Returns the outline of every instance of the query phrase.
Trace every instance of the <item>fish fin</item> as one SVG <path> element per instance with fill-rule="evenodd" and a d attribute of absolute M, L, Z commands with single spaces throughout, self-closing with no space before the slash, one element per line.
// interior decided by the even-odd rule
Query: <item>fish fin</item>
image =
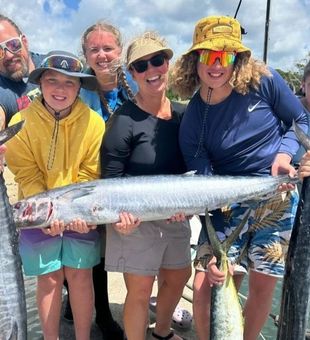
<path fill-rule="evenodd" d="M 295 120 L 293 120 L 292 125 L 293 130 L 299 141 L 302 145 L 307 151 L 310 150 L 310 139 L 308 135 L 296 124 Z"/>
<path fill-rule="evenodd" d="M 23 126 L 24 126 L 25 122 L 24 120 L 21 121 L 8 127 L 0 132 L 0 146 L 9 140 L 20 131 Z"/>
<path fill-rule="evenodd" d="M 57 197 L 63 199 L 70 201 L 84 197 L 91 194 L 94 189 L 95 189 L 95 185 L 91 184 L 81 187 L 67 189 L 69 190 Z"/>
<path fill-rule="evenodd" d="M 254 216 L 254 223 L 250 226 L 250 231 L 254 231 L 259 230 L 270 227 L 274 227 L 278 226 L 278 222 L 290 205 L 290 200 L 291 194 L 292 193 L 288 192 L 284 199 L 281 195 L 277 195 L 273 198 L 269 199 L 267 203 L 257 209 L 256 210 Z"/>

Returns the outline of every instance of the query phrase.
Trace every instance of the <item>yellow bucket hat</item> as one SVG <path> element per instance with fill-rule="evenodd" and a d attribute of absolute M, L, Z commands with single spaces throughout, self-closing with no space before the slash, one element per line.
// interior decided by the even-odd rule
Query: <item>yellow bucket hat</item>
<path fill-rule="evenodd" d="M 200 49 L 207 49 L 215 51 L 240 52 L 251 51 L 250 49 L 242 44 L 241 37 L 241 27 L 239 22 L 235 19 L 230 17 L 224 16 L 210 16 L 200 19 L 196 24 L 194 33 L 193 38 L 193 46 L 184 54 L 187 54 L 193 51 Z"/>

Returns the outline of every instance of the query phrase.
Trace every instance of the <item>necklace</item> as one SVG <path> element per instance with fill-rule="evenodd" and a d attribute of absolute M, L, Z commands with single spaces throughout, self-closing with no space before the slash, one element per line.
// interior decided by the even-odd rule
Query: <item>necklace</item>
<path fill-rule="evenodd" d="M 196 158 L 200 155 L 204 142 L 205 132 L 207 119 L 210 106 L 211 97 L 213 89 L 209 87 L 208 90 L 207 95 L 207 99 L 205 103 L 203 117 L 203 121 L 201 130 L 198 145 L 194 158 Z"/>

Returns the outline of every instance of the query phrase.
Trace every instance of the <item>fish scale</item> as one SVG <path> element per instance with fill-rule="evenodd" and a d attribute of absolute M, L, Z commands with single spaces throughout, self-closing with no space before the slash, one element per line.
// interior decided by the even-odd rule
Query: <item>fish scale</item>
<path fill-rule="evenodd" d="M 0 177 L 0 340 L 27 340 L 27 317 L 26 302 L 22 270 L 21 261 L 18 249 L 18 233 L 14 221 L 3 174 L 1 172 Z M 25 122 L 22 121 L 0 132 L 0 146 L 14 136 L 22 127 Z"/>
<path fill-rule="evenodd" d="M 36 228 L 49 226 L 52 221 L 56 219 L 63 220 L 65 224 L 77 218 L 82 218 L 89 224 L 104 224 L 118 222 L 120 213 L 125 211 L 131 213 L 142 221 L 149 221 L 166 219 L 180 212 L 190 215 L 204 213 L 205 209 L 213 210 L 237 202 L 242 202 L 254 199 L 258 199 L 276 192 L 278 185 L 284 182 L 296 182 L 296 179 L 290 179 L 286 176 L 273 177 L 269 176 L 264 177 L 212 176 L 194 175 L 168 175 L 125 177 L 109 179 L 104 179 L 74 184 L 51 190 L 17 202 L 13 207 L 14 220 L 18 228 Z"/>
<path fill-rule="evenodd" d="M 309 330 L 307 333 L 307 325 L 309 317 L 310 305 L 310 176 L 304 179 L 302 186 L 299 203 L 294 224 L 290 241 L 286 260 L 285 273 L 283 281 L 280 315 L 278 329 L 277 340 L 302 340 L 309 338 Z M 299 140 L 306 150 L 310 150 L 310 139 L 293 121 L 293 128 Z"/>
<path fill-rule="evenodd" d="M 0 339 L 7 340 L 11 339 L 24 340 L 27 338 L 27 329 L 26 304 L 20 256 L 18 252 L 18 237 L 11 210 L 3 175 L 1 173 L 0 178 L 0 240 L 0 291 Z"/>

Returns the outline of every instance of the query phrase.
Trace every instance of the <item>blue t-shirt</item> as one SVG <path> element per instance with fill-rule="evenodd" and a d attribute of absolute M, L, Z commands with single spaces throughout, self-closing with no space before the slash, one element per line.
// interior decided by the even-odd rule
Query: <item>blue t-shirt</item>
<path fill-rule="evenodd" d="M 88 90 L 81 88 L 80 93 L 80 97 L 86 104 L 100 115 L 106 121 L 110 118 L 110 114 L 105 108 L 103 104 L 100 100 L 99 94 L 97 92 Z M 110 91 L 104 92 L 104 96 L 108 103 L 108 104 L 113 113 L 129 98 L 125 89 L 121 87 L 118 87 Z M 128 84 L 135 95 L 138 88 L 136 82 L 132 78 L 129 72 L 126 71 L 126 76 Z"/>
<path fill-rule="evenodd" d="M 291 126 L 294 119 L 303 131 L 307 131 L 308 123 L 306 111 L 279 74 L 271 68 L 272 77 L 263 76 L 258 90 L 251 90 L 247 95 L 242 95 L 234 91 L 224 100 L 217 104 L 208 106 L 203 101 L 198 90 L 191 100 L 184 115 L 181 125 L 179 139 L 181 148 L 188 170 L 197 170 L 198 173 L 207 174 L 232 175 L 270 175 L 271 166 L 277 153 L 286 153 L 292 156 L 298 151 L 299 144 Z M 207 114 L 204 125 L 204 114 Z"/>
<path fill-rule="evenodd" d="M 27 107 L 36 95 L 40 92 L 37 85 L 29 83 L 27 83 L 27 78 L 17 81 L 12 80 L 0 74 L 0 105 L 5 113 L 6 121 L 6 127 L 10 120 L 15 113 Z M 33 53 L 30 53 L 30 56 L 35 66 L 37 68 L 44 57 L 45 56 Z"/>

